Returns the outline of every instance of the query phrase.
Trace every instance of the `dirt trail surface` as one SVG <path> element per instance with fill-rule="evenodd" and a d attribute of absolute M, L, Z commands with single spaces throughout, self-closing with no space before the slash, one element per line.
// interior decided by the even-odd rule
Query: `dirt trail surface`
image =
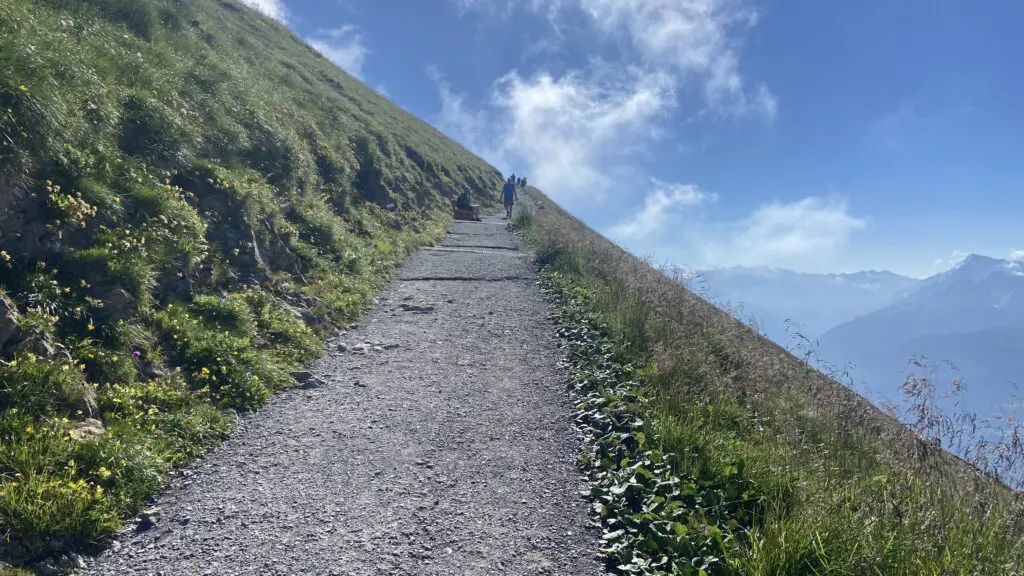
<path fill-rule="evenodd" d="M 359 326 L 329 343 L 327 355 L 310 370 L 322 381 L 318 386 L 283 393 L 257 415 L 244 417 L 236 434 L 184 475 L 180 485 L 159 496 L 157 524 L 143 531 L 133 530 L 79 574 L 241 575 L 556 574 L 586 575 L 603 573 L 596 555 L 598 531 L 587 524 L 587 505 L 579 493 L 585 484 L 573 462 L 580 448 L 572 426 L 554 329 L 528 257 L 500 219 L 488 216 L 483 223 L 458 222 L 442 245 L 415 253 Z"/>

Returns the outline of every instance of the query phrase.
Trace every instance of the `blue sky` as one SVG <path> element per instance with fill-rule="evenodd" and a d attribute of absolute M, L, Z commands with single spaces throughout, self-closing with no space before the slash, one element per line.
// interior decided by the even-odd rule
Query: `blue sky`
<path fill-rule="evenodd" d="M 729 0 L 244 0 L 287 25 L 340 66 L 492 162 L 499 170 L 523 175 L 588 224 L 634 252 L 662 262 L 694 266 L 767 265 L 818 273 L 882 268 L 918 277 L 938 272 L 969 251 L 1004 258 L 1024 246 L 1021 223 L 1024 205 L 1024 74 L 1020 74 L 1024 4 L 1016 0 L 809 2 Z"/>

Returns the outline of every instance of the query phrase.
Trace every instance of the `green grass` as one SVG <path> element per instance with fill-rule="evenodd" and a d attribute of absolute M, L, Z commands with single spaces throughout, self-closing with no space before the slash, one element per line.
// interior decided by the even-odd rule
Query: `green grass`
<path fill-rule="evenodd" d="M 18 311 L 19 332 L 0 349 L 0 554 L 14 563 L 32 563 L 56 549 L 88 550 L 102 545 L 165 479 L 169 470 L 195 459 L 232 431 L 236 410 L 256 410 L 273 394 L 294 384 L 289 372 L 320 356 L 320 338 L 359 316 L 411 249 L 438 240 L 450 221 L 450 203 L 467 184 L 484 201 L 496 198 L 502 175 L 472 154 L 336 68 L 283 27 L 232 0 L 4 0 L 0 8 L 0 290 Z M 91 418 L 102 423 L 103 433 L 83 436 L 74 432 Z"/>
<path fill-rule="evenodd" d="M 569 344 L 578 419 L 590 440 L 583 462 L 590 475 L 595 511 L 605 528 L 608 565 L 620 573 L 738 575 L 1015 575 L 1024 571 L 1024 499 L 974 467 L 932 445 L 837 382 L 812 369 L 640 259 L 632 257 L 565 213 L 534 189 L 513 222 L 532 244 L 543 270 L 544 286 L 558 306 L 559 331 Z"/>

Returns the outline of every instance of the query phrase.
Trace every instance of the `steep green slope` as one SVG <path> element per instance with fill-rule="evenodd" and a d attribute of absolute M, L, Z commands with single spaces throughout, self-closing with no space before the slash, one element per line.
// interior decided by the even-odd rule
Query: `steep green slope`
<path fill-rule="evenodd" d="M 926 382 L 912 382 L 917 426 L 913 432 L 848 389 L 756 333 L 648 263 L 631 256 L 556 206 L 535 189 L 514 221 L 536 250 L 545 286 L 556 306 L 561 336 L 566 340 L 577 408 L 576 421 L 588 441 L 583 463 L 589 474 L 594 511 L 605 529 L 603 551 L 613 572 L 625 574 L 675 574 L 699 576 L 942 575 L 1020 575 L 1024 569 L 1024 497 L 989 476 L 1021 464 L 1020 428 L 1011 422 L 1003 443 L 975 445 L 972 467 L 941 448 L 949 442 L 972 441 L 971 418 L 949 418 L 933 410 Z"/>
<path fill-rule="evenodd" d="M 349 321 L 364 307 L 411 248 L 437 239 L 447 225 L 455 192 L 466 185 L 486 199 L 497 193 L 502 175 L 467 151 L 345 74 L 281 26 L 231 0 L 3 0 L 0 6 L 0 529 L 2 556 L 27 561 L 59 549 L 100 543 L 163 482 L 168 470 L 199 455 L 232 429 L 232 410 L 256 410 L 273 392 L 295 384 L 288 372 L 320 355 L 319 336 Z"/>

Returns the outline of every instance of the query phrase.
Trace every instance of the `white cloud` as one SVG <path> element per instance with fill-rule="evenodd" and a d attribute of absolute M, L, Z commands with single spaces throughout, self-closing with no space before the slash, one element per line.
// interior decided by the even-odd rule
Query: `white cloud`
<path fill-rule="evenodd" d="M 365 60 L 369 51 L 362 42 L 362 38 L 355 26 L 345 25 L 339 28 L 319 31 L 312 37 L 307 39 L 308 44 L 335 64 L 353 76 L 362 79 Z"/>
<path fill-rule="evenodd" d="M 674 215 L 677 208 L 696 205 L 717 200 L 717 195 L 700 190 L 696 185 L 690 184 L 668 183 L 652 179 L 655 188 L 645 196 L 643 208 L 628 219 L 613 226 L 609 232 L 610 237 L 617 240 L 637 240 L 655 237 L 663 231 L 668 219 Z"/>
<path fill-rule="evenodd" d="M 866 224 L 850 214 L 844 201 L 811 197 L 789 204 L 776 202 L 763 206 L 743 220 L 704 222 L 703 212 L 692 208 L 718 199 L 697 185 L 655 181 L 644 195 L 634 184 L 644 181 L 642 158 L 692 124 L 716 119 L 749 117 L 770 122 L 778 116 L 779 102 L 766 84 L 746 81 L 741 73 L 742 37 L 757 22 L 758 14 L 741 0 L 456 0 L 460 10 L 478 10 L 492 15 L 522 8 L 548 17 L 553 29 L 551 39 L 533 39 L 523 48 L 523 62 L 537 63 L 550 50 L 568 48 L 560 34 L 560 25 L 576 31 L 582 16 L 586 32 L 602 47 L 618 46 L 613 60 L 592 60 L 585 67 L 560 74 L 509 72 L 492 83 L 488 99 L 474 106 L 434 72 L 442 107 L 435 124 L 505 172 L 524 174 L 566 208 L 606 218 L 598 204 L 612 193 L 620 197 L 615 205 L 624 207 L 607 231 L 609 237 L 639 250 L 662 248 L 663 255 L 720 264 L 812 266 L 839 253 L 852 233 Z"/>
<path fill-rule="evenodd" d="M 701 85 L 707 109 L 715 113 L 733 115 L 757 115 L 771 121 L 777 116 L 778 100 L 766 85 L 760 83 L 752 92 L 748 90 L 740 71 L 740 35 L 758 22 L 758 12 L 740 0 L 452 0 L 460 12 L 478 10 L 490 13 L 502 12 L 507 15 L 517 4 L 535 12 L 546 12 L 553 28 L 557 31 L 559 27 L 559 15 L 572 7 L 584 14 L 602 39 L 624 40 L 635 53 L 625 55 L 634 60 L 636 65 L 665 74 L 672 74 L 680 85 Z"/>
<path fill-rule="evenodd" d="M 1024 262 L 1024 249 L 1016 249 L 1018 250 L 1013 250 L 1009 256 L 1009 260 L 1019 262 Z"/>
<path fill-rule="evenodd" d="M 627 170 L 631 153 L 659 135 L 656 122 L 673 104 L 671 87 L 662 75 L 630 70 L 615 69 L 596 63 L 587 73 L 573 72 L 558 78 L 544 72 L 528 79 L 513 71 L 494 82 L 491 98 L 492 112 L 470 111 L 463 100 L 435 71 L 429 72 L 438 86 L 442 109 L 437 120 L 439 127 L 505 171 L 528 172 L 532 182 L 542 182 L 545 189 L 557 199 L 568 203 L 581 198 L 593 201 L 601 199 L 613 185 L 615 173 Z"/>
<path fill-rule="evenodd" d="M 241 0 L 242 3 L 282 23 L 287 23 L 289 12 L 283 0 Z"/>
<path fill-rule="evenodd" d="M 773 202 L 759 207 L 747 218 L 712 231 L 701 230 L 692 240 L 700 247 L 705 262 L 723 266 L 734 265 L 756 266 L 763 265 L 806 269 L 829 266 L 845 247 L 854 232 L 866 227 L 866 222 L 850 213 L 848 204 L 837 195 L 825 198 L 811 197 L 789 203 Z"/>
<path fill-rule="evenodd" d="M 757 22 L 758 13 L 741 2 L 732 0 L 578 0 L 583 10 L 590 15 L 600 30 L 612 33 L 624 33 L 649 64 L 675 71 L 685 83 L 695 77 L 702 79 L 707 107 L 715 112 L 738 114 L 757 113 L 769 119 L 776 117 L 777 100 L 764 84 L 752 94 L 747 94 L 739 68 L 739 46 L 733 30 L 749 28 Z"/>
<path fill-rule="evenodd" d="M 512 165 L 529 166 L 534 181 L 541 182 L 558 197 L 569 199 L 584 196 L 598 201 L 612 185 L 612 173 L 628 161 L 631 152 L 658 135 L 655 122 L 672 106 L 671 88 L 663 76 L 635 71 L 613 71 L 596 67 L 589 73 L 571 73 L 559 78 L 544 73 L 528 79 L 513 72 L 500 79 L 495 86 L 494 103 L 504 116 L 504 129 L 497 147 Z"/>
<path fill-rule="evenodd" d="M 596 60 L 582 68 L 557 75 L 542 71 L 527 76 L 513 69 L 493 83 L 490 97 L 478 106 L 471 105 L 448 85 L 437 82 L 442 108 L 436 121 L 443 130 L 506 171 L 527 172 L 557 200 L 571 204 L 572 199 L 600 200 L 613 190 L 628 190 L 640 171 L 636 154 L 650 152 L 651 146 L 687 124 L 666 122 L 671 112 L 685 104 L 691 117 L 751 115 L 771 120 L 778 114 L 778 100 L 765 84 L 749 89 L 740 73 L 741 34 L 757 22 L 757 13 L 739 0 L 452 0 L 460 11 L 475 10 L 488 14 L 523 9 L 548 16 L 557 37 L 559 24 L 583 21 L 596 41 L 617 43 L 621 50 L 612 63 Z M 535 40 L 523 50 L 527 60 L 557 45 L 553 39 Z"/>

